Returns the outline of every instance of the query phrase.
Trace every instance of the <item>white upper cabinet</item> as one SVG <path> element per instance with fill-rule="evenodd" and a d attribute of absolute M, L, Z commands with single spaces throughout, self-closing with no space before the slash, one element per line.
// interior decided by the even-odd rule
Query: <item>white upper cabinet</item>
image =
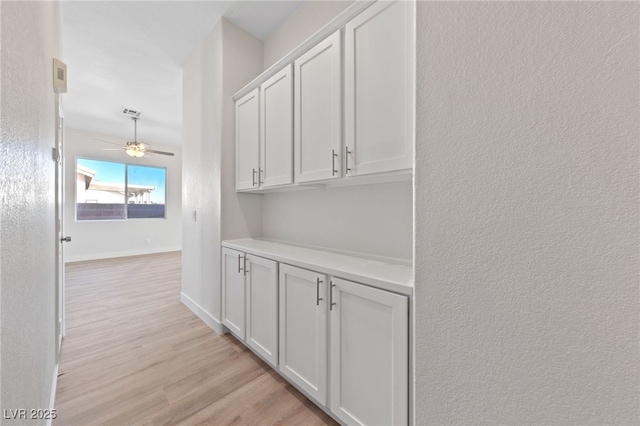
<path fill-rule="evenodd" d="M 268 187 L 293 183 L 293 120 L 292 65 L 288 65 L 260 86 L 260 167 L 258 180 L 262 187 Z"/>
<path fill-rule="evenodd" d="M 259 151 L 259 87 L 252 91 L 237 101 L 235 106 L 236 124 L 236 190 L 250 189 L 258 187 L 258 174 L 260 166 Z"/>
<path fill-rule="evenodd" d="M 268 192 L 302 188 L 308 183 L 322 184 L 328 187 L 410 179 L 414 161 L 415 125 L 415 2 L 406 0 L 386 1 L 356 2 L 321 32 L 316 34 L 236 94 L 237 170 L 236 190 Z"/>
<path fill-rule="evenodd" d="M 275 261 L 252 255 L 247 254 L 246 297 L 246 343 L 272 365 L 277 368 L 278 364 L 278 286 L 277 265 Z"/>
<path fill-rule="evenodd" d="M 398 0 L 394 2 L 380 1 L 369 7 L 346 24 L 345 32 L 345 150 L 348 154 L 345 159 L 345 175 L 349 176 L 400 170 L 412 168 L 413 161 L 414 71 L 414 28 L 415 2 Z"/>
<path fill-rule="evenodd" d="M 341 102 L 342 91 L 341 72 L 341 32 L 336 31 L 297 59 L 294 64 L 294 128 L 295 158 L 294 165 L 296 182 L 308 182 L 341 177 L 342 154 L 341 149 L 342 115 Z"/>
<path fill-rule="evenodd" d="M 334 277 L 331 281 L 330 298 L 331 307 L 330 314 L 331 330 L 330 355 L 331 411 L 347 425 L 408 425 L 408 297 L 373 288 Z"/>

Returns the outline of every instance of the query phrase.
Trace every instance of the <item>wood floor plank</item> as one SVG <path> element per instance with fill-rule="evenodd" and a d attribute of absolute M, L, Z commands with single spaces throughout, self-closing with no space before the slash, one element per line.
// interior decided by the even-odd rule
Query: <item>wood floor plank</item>
<path fill-rule="evenodd" d="M 168 253 L 72 263 L 66 267 L 66 333 L 62 347 L 57 389 L 55 425 L 214 425 L 282 424 L 301 425 L 332 425 L 336 423 L 283 379 L 263 361 L 230 335 L 218 336 L 180 302 L 181 278 L 181 252 Z"/>

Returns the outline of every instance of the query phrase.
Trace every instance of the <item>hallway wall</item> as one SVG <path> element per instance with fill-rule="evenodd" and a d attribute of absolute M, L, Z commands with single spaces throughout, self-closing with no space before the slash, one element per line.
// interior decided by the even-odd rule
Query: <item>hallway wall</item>
<path fill-rule="evenodd" d="M 416 424 L 524 424 L 565 425 L 638 424 L 640 403 L 639 294 L 640 183 L 639 156 L 640 11 L 639 2 L 418 2 L 417 75 L 416 230 L 415 300 Z"/>
<path fill-rule="evenodd" d="M 52 158 L 52 149 L 55 145 L 57 97 L 52 90 L 53 57 L 61 59 L 60 32 L 60 5 L 57 1 L 39 2 L 2 1 L 0 5 L 1 80 L 0 97 L 1 106 L 0 183 L 1 204 L 0 209 L 0 310 L 2 329 L 0 344 L 0 410 L 35 409 L 51 409 L 56 362 L 55 345 L 56 256 L 55 195 L 55 164 Z M 2 419 L 2 425 L 19 425 L 42 424 L 42 420 Z"/>
<path fill-rule="evenodd" d="M 261 237 L 261 198 L 255 195 L 235 193 L 235 146 L 234 105 L 230 96 L 259 73 L 262 66 L 262 42 L 223 19 L 215 27 L 183 67 L 183 196 L 182 231 L 183 253 L 183 276 L 182 301 L 211 327 L 219 333 L 224 331 L 221 322 L 221 241 L 226 238 Z"/>

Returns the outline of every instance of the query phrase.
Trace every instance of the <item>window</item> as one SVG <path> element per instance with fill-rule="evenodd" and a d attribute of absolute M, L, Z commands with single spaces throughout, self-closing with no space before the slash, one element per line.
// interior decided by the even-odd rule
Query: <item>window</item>
<path fill-rule="evenodd" d="M 166 168 L 161 168 L 133 165 L 129 165 L 121 163 L 78 158 L 76 170 L 76 217 L 77 221 L 92 220 L 118 220 L 138 218 L 165 218 L 166 182 Z"/>

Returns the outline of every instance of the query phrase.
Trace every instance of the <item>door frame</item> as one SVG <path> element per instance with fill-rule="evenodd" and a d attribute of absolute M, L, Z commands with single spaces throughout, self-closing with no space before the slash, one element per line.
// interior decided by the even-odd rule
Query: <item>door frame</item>
<path fill-rule="evenodd" d="M 65 299 L 64 295 L 65 289 L 64 277 L 65 273 L 64 254 L 64 244 L 62 241 L 64 234 L 64 201 L 65 197 L 64 178 L 64 157 L 63 153 L 64 141 L 64 111 L 60 95 L 56 94 L 56 108 L 55 121 L 56 125 L 55 136 L 55 146 L 53 151 L 53 155 L 55 163 L 55 222 L 56 226 L 55 259 L 56 268 L 55 293 L 55 344 L 56 362 L 59 362 L 62 340 L 65 334 Z"/>

